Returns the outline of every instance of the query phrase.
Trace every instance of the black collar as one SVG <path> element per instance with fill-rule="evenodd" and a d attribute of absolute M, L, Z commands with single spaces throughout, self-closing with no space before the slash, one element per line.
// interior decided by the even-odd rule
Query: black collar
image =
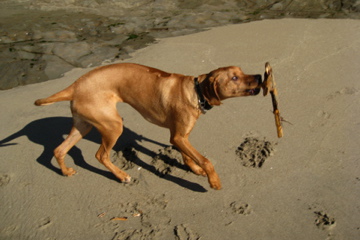
<path fill-rule="evenodd" d="M 200 109 L 203 114 L 205 114 L 207 110 L 208 110 L 212 109 L 213 105 L 212 107 L 206 99 L 205 99 L 203 94 L 202 93 L 200 86 L 200 84 L 197 77 L 195 77 L 194 80 L 195 86 L 195 90 L 198 96 L 198 100 Z"/>

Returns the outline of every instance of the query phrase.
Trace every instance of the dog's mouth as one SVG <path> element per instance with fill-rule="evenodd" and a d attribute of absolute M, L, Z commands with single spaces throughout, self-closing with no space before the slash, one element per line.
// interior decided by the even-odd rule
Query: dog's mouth
<path fill-rule="evenodd" d="M 244 91 L 250 95 L 258 95 L 260 91 L 260 88 L 256 88 L 252 89 L 248 89 Z"/>
<path fill-rule="evenodd" d="M 257 75 L 253 75 L 253 77 L 257 84 L 258 85 L 254 88 L 248 89 L 244 91 L 250 96 L 254 96 L 259 94 L 261 89 L 262 81 L 262 75 L 258 74 Z"/>

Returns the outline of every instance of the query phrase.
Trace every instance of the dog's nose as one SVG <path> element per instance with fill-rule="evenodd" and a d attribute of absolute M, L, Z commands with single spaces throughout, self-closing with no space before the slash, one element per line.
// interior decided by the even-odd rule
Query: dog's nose
<path fill-rule="evenodd" d="M 253 76 L 255 77 L 255 78 L 259 85 L 260 84 L 262 83 L 262 75 L 258 74 Z"/>

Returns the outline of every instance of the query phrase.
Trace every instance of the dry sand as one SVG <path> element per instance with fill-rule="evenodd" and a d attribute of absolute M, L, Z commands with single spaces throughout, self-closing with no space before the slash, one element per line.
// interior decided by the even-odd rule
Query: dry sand
<path fill-rule="evenodd" d="M 271 61 L 280 93 L 280 110 L 284 118 L 293 124 L 284 123 L 284 138 L 277 139 L 270 97 L 259 96 L 226 100 L 222 106 L 216 107 L 200 118 L 190 138 L 194 146 L 212 161 L 222 181 L 223 189 L 219 191 L 210 189 L 206 179 L 185 170 L 177 152 L 168 146 L 169 132 L 147 122 L 135 111 L 122 103 L 118 107 L 126 126 L 125 131 L 114 150 L 113 160 L 136 180 L 130 184 L 119 183 L 94 157 L 100 140 L 95 130 L 73 148 L 66 162 L 79 173 L 69 178 L 61 176 L 57 165 L 52 156 L 52 151 L 66 135 L 72 124 L 68 101 L 41 108 L 33 106 L 34 99 L 47 96 L 64 88 L 90 69 L 75 69 L 59 79 L 0 92 L 1 125 L 0 130 L 0 204 L 1 208 L 0 239 L 215 239 L 358 239 L 360 235 L 360 139 L 360 67 L 360 22 L 356 20 L 304 20 L 285 19 L 263 21 L 221 27 L 188 36 L 164 39 L 135 53 L 129 61 L 156 67 L 166 71 L 194 75 L 204 73 L 221 66 L 238 65 L 247 73 L 263 73 L 265 61 Z M 253 167 L 249 160 L 252 152 L 263 151 L 255 160 L 266 160 L 260 167 Z M 126 216 L 128 220 L 110 220 Z"/>

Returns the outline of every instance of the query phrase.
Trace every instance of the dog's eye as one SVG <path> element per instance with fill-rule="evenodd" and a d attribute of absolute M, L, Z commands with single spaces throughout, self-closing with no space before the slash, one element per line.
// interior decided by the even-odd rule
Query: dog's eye
<path fill-rule="evenodd" d="M 238 77 L 237 76 L 233 76 L 232 79 L 234 81 L 238 80 Z"/>

